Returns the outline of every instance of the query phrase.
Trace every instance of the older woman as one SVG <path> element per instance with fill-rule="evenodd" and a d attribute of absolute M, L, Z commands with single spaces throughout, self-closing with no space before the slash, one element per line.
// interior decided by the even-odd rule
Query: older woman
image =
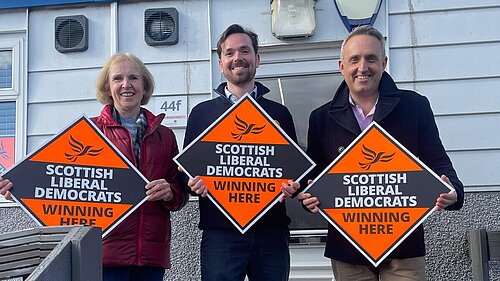
<path fill-rule="evenodd" d="M 91 119 L 106 136 L 141 172 L 150 182 L 145 186 L 145 192 L 150 198 L 139 208 L 107 235 L 103 241 L 103 276 L 105 281 L 118 280 L 163 280 L 164 268 L 170 268 L 170 242 L 171 234 L 170 211 L 176 211 L 183 207 L 187 200 L 187 195 L 182 189 L 177 180 L 177 167 L 172 159 L 178 152 L 175 136 L 171 129 L 161 125 L 164 114 L 156 116 L 141 106 L 147 104 L 154 90 L 154 81 L 152 75 L 141 61 L 131 53 L 122 53 L 111 56 L 102 69 L 97 80 L 97 98 L 104 106 L 99 116 Z M 129 186 L 123 188 L 144 188 L 136 186 Z"/>
<path fill-rule="evenodd" d="M 111 56 L 102 69 L 97 80 L 97 98 L 104 106 L 99 116 L 91 119 L 103 133 L 141 172 L 150 182 L 145 186 L 123 186 L 149 195 L 149 199 L 108 234 L 102 242 L 103 248 L 103 281 L 110 281 L 162 281 L 165 268 L 170 268 L 170 246 L 171 232 L 170 211 L 180 210 L 187 202 L 187 195 L 182 189 L 177 179 L 177 165 L 172 161 L 178 150 L 174 133 L 168 128 L 161 125 L 164 114 L 156 116 L 140 106 L 147 104 L 154 90 L 154 81 L 150 72 L 138 58 L 128 52 Z M 0 177 L 0 193 L 9 199 L 13 183 Z"/>

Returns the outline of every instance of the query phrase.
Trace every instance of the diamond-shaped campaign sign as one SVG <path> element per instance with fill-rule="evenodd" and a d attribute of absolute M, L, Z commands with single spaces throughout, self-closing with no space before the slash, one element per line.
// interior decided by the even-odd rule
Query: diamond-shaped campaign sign
<path fill-rule="evenodd" d="M 191 177 L 198 175 L 202 178 L 208 189 L 208 197 L 236 227 L 243 234 L 278 201 L 282 195 L 280 189 L 282 183 L 291 180 L 299 180 L 316 165 L 286 134 L 279 126 L 249 95 L 245 95 L 181 152 L 174 160 Z"/>
<path fill-rule="evenodd" d="M 2 176 L 15 184 L 11 190 L 14 200 L 21 205 L 22 209 L 41 226 L 74 225 L 85 225 L 101 227 L 104 237 L 115 227 L 146 200 L 144 187 L 148 181 L 119 151 L 86 116 L 82 116 L 71 125 L 55 136 L 39 149 L 26 157 L 11 168 Z"/>
<path fill-rule="evenodd" d="M 322 215 L 376 267 L 409 235 L 433 212 L 436 201 L 440 194 L 448 192 L 453 189 L 440 180 L 438 176 L 374 121 L 370 126 L 321 173 L 305 190 L 317 197 L 321 203 L 319 207 Z"/>

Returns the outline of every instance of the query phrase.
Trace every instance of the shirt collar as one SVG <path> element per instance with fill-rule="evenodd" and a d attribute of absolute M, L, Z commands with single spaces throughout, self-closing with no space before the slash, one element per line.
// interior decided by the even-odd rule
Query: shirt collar
<path fill-rule="evenodd" d="M 228 90 L 227 85 L 224 90 L 225 92 L 226 97 L 232 101 L 233 101 L 233 103 L 237 101 L 238 99 L 239 98 Z M 248 92 L 244 94 L 250 94 L 254 99 L 256 96 L 257 90 L 257 86 L 254 86 L 253 90 L 249 93 Z M 233 99 L 232 97 L 233 95 Z"/>
<path fill-rule="evenodd" d="M 355 108 L 359 108 L 359 107 L 354 101 L 352 98 L 352 97 L 349 93 L 349 102 L 351 106 Z M 380 95 L 377 95 L 377 98 L 373 107 L 367 115 L 367 116 L 374 113 L 374 111 L 378 102 L 379 98 Z"/>

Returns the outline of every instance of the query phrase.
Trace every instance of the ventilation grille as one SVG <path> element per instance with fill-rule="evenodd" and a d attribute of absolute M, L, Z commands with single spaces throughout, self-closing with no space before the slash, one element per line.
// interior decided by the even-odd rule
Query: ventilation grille
<path fill-rule="evenodd" d="M 174 8 L 163 8 L 161 9 L 147 9 L 145 12 L 144 24 L 145 28 L 145 41 L 148 45 L 152 46 L 167 45 L 173 45 L 178 43 L 178 11 Z"/>
<path fill-rule="evenodd" d="M 69 16 L 57 17 L 55 20 L 55 49 L 61 53 L 68 52 L 75 52 L 84 51 L 88 49 L 88 21 L 86 17 L 82 15 L 76 15 L 74 16 Z"/>

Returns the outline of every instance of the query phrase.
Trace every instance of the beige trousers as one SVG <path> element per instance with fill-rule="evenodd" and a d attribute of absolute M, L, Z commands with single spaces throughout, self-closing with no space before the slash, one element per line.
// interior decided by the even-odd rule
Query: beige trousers
<path fill-rule="evenodd" d="M 417 258 L 399 259 L 391 259 L 385 260 L 376 267 L 365 265 L 358 265 L 346 263 L 335 260 L 331 260 L 332 267 L 335 279 L 335 281 L 417 281 L 426 281 L 425 266 L 425 257 L 415 257 Z"/>

